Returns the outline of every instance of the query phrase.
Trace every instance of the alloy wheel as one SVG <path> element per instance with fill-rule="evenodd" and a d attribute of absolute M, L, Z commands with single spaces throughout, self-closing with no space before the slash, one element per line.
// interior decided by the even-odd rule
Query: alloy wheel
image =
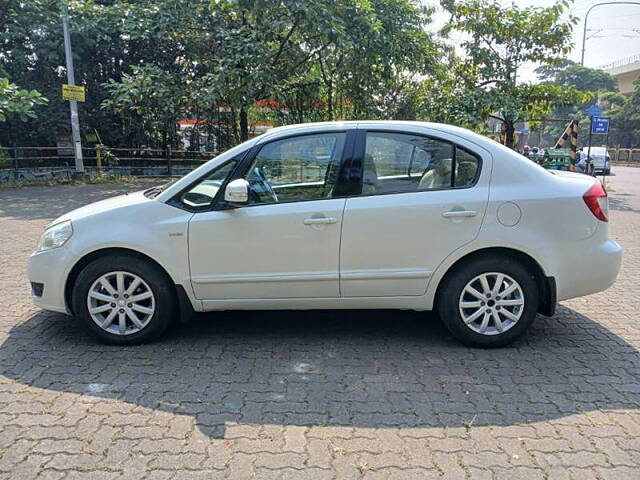
<path fill-rule="evenodd" d="M 152 290 L 142 278 L 132 273 L 123 271 L 113 271 L 100 276 L 92 285 L 87 294 L 87 305 L 90 316 L 99 327 L 108 332 L 118 335 L 129 335 L 140 331 L 148 325 L 155 311 L 155 299 Z"/>
<path fill-rule="evenodd" d="M 525 303 L 524 295 L 521 287 L 516 280 L 505 274 L 497 272 L 491 272 L 478 275 L 465 286 L 459 298 L 459 312 L 465 324 L 474 332 L 484 335 L 498 335 L 514 327 L 522 315 Z"/>

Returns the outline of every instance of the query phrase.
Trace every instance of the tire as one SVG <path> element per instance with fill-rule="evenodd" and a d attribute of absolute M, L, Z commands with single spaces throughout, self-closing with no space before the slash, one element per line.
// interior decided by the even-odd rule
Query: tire
<path fill-rule="evenodd" d="M 165 272 L 157 266 L 136 256 L 119 254 L 98 258 L 86 266 L 77 277 L 72 292 L 72 305 L 75 316 L 91 333 L 104 343 L 119 345 L 130 345 L 150 342 L 159 338 L 168 326 L 176 311 L 176 298 L 175 289 Z M 120 320 L 124 314 L 124 330 Z M 107 327 L 98 326 L 98 321 Z M 137 320 L 137 325 L 133 320 L 134 316 Z M 106 302 L 108 296 L 112 299 Z M 89 311 L 91 305 L 93 312 Z"/>
<path fill-rule="evenodd" d="M 603 172 L 603 174 L 607 176 L 610 175 L 611 171 L 611 169 L 605 169 Z"/>
<path fill-rule="evenodd" d="M 494 348 L 507 346 L 524 334 L 534 321 L 538 310 L 539 294 L 536 281 L 531 272 L 515 259 L 505 256 L 484 256 L 472 259 L 458 265 L 448 274 L 439 290 L 436 307 L 443 322 L 454 337 L 467 346 L 482 348 Z M 486 298 L 482 276 L 492 291 L 499 275 L 505 276 L 499 291 L 507 293 L 506 298 L 500 298 L 500 305 L 496 304 L 495 295 L 491 306 L 491 298 Z M 480 333 L 485 315 L 489 315 L 488 323 L 485 327 L 484 333 Z M 494 313 L 488 314 L 489 310 L 498 314 L 499 326 L 494 319 Z M 506 317 L 507 312 L 517 318 L 516 322 Z M 478 293 L 483 294 L 485 301 L 476 297 Z M 469 285 L 475 290 L 474 295 L 470 293 Z M 480 316 L 473 320 L 473 316 L 478 312 Z M 515 282 L 515 291 L 509 292 Z M 513 306 L 521 301 L 522 306 Z M 463 308 L 468 305 L 474 305 L 470 308 Z M 472 320 L 468 325 L 465 320 Z"/>

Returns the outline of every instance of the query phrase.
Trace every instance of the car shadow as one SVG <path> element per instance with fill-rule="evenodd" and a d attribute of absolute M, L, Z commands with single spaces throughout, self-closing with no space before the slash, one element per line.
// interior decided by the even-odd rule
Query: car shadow
<path fill-rule="evenodd" d="M 42 311 L 13 327 L 0 347 L 0 374 L 19 383 L 48 390 L 115 399 L 150 409 L 192 416 L 203 433 L 216 438 L 224 437 L 226 423 L 414 428 L 423 427 L 501 426 L 546 420 L 598 409 L 634 409 L 640 406 L 638 350 L 607 329 L 568 307 L 560 306 L 554 318 L 539 317 L 528 333 L 511 347 L 491 350 L 469 349 L 456 342 L 433 315 L 406 311 L 375 311 L 227 312 L 202 315 L 189 324 L 177 324 L 160 342 L 132 347 L 117 347 L 98 344 L 70 317 Z"/>

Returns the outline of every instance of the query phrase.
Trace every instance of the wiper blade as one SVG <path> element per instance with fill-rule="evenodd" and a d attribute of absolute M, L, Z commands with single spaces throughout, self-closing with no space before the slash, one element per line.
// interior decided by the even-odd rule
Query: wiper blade
<path fill-rule="evenodd" d="M 156 186 L 149 189 L 144 192 L 145 196 L 149 198 L 153 198 L 158 195 L 165 190 L 177 180 L 175 179 L 160 185 Z"/>
<path fill-rule="evenodd" d="M 162 192 L 163 190 L 160 185 L 149 189 L 144 192 L 144 195 L 148 197 L 149 198 L 154 198 Z"/>

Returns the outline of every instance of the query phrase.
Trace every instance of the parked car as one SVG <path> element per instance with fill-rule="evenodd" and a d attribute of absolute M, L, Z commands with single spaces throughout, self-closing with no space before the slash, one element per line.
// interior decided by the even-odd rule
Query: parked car
<path fill-rule="evenodd" d="M 590 150 L 590 156 L 592 159 L 593 168 L 595 173 L 598 174 L 609 175 L 611 172 L 611 163 L 609 153 L 605 147 L 594 147 L 592 146 Z M 584 152 L 587 153 L 587 148 L 584 148 Z"/>
<path fill-rule="evenodd" d="M 153 341 L 182 313 L 235 309 L 389 309 L 436 310 L 453 335 L 469 346 L 494 347 L 510 344 L 530 327 L 537 313 L 553 316 L 556 302 L 601 291 L 613 284 L 620 268 L 621 248 L 608 237 L 608 194 L 597 179 L 573 173 L 549 171 L 485 137 L 458 127 L 420 122 L 361 122 L 305 124 L 278 128 L 227 151 L 172 184 L 97 202 L 63 215 L 46 228 L 28 267 L 33 299 L 41 308 L 74 315 L 100 339 L 117 345 Z M 330 152 L 330 162 L 316 152 Z"/>

